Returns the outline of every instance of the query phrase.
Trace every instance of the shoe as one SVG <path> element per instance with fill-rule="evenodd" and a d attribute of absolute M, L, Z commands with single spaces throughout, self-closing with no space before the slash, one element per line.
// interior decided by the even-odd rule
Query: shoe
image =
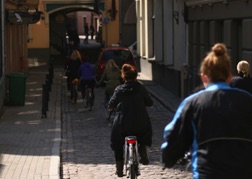
<path fill-rule="evenodd" d="M 148 165 L 149 163 L 149 161 L 147 153 L 146 146 L 142 145 L 140 145 L 139 148 L 139 154 L 141 158 L 141 159 L 138 161 L 144 165 Z"/>
<path fill-rule="evenodd" d="M 123 172 L 121 171 L 116 171 L 116 175 L 119 177 L 123 177 Z"/>
<path fill-rule="evenodd" d="M 139 166 L 137 164 L 135 167 L 136 175 L 139 176 L 141 175 L 139 170 Z"/>
<path fill-rule="evenodd" d="M 119 177 L 123 177 L 123 161 L 116 161 L 116 175 Z"/>
<path fill-rule="evenodd" d="M 142 158 L 138 161 L 144 165 L 148 165 L 149 163 L 149 159 L 147 158 Z"/>

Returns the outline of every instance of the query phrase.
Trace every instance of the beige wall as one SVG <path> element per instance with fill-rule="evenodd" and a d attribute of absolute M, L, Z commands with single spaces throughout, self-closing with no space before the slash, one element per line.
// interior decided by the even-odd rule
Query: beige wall
<path fill-rule="evenodd" d="M 29 30 L 28 30 L 29 35 L 28 48 L 49 48 L 49 25 L 45 23 L 45 20 L 41 19 L 38 23 L 34 24 L 30 24 L 29 26 Z M 39 6 L 38 7 L 39 11 L 45 12 L 45 10 L 43 4 L 42 5 L 42 0 L 40 0 Z M 40 38 L 37 38 L 38 37 Z"/>
<path fill-rule="evenodd" d="M 116 0 L 116 11 L 117 9 L 116 17 L 113 21 L 109 21 L 107 24 L 103 23 L 103 44 L 105 44 L 105 46 L 111 46 L 113 44 L 119 43 L 119 0 Z M 107 17 L 110 18 L 110 16 L 108 10 L 111 9 L 111 0 L 105 0 L 105 9 L 103 13 L 103 18 Z"/>
<path fill-rule="evenodd" d="M 86 21 L 90 27 L 91 21 L 91 12 L 90 12 L 81 11 L 77 13 L 77 20 L 78 28 L 77 26 L 78 34 L 80 35 L 84 35 L 84 27 L 83 18 L 86 17 Z"/>
<path fill-rule="evenodd" d="M 28 43 L 28 47 L 29 49 L 36 48 L 49 48 L 49 27 L 48 23 L 45 23 L 45 20 L 41 20 L 37 23 L 32 25 L 29 25 L 29 34 L 30 38 Z M 117 13 L 116 14 L 116 18 L 112 21 L 111 21 L 107 24 L 103 23 L 103 42 L 106 46 L 110 46 L 113 44 L 119 43 L 119 0 L 116 0 L 116 9 Z M 87 19 L 90 26 L 90 12 L 79 12 L 78 25 L 78 31 L 80 35 L 83 35 L 84 30 L 83 29 L 83 22 L 82 17 L 87 15 Z M 108 11 L 111 7 L 111 0 L 105 0 L 105 9 L 103 13 L 102 12 L 102 17 L 108 17 L 110 20 L 110 15 Z M 45 12 L 43 0 L 40 0 L 39 6 L 39 10 L 43 12 Z M 100 18 L 97 16 L 93 16 L 98 18 Z"/>

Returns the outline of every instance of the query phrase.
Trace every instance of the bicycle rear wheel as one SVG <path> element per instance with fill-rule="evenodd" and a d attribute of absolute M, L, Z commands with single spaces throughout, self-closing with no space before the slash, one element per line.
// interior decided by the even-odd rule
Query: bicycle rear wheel
<path fill-rule="evenodd" d="M 132 164 L 130 167 L 130 172 L 129 173 L 130 179 L 136 179 L 137 177 L 136 168 L 135 164 Z"/>
<path fill-rule="evenodd" d="M 77 85 L 74 86 L 73 94 L 73 98 L 75 103 L 77 103 L 78 92 L 77 89 Z"/>
<path fill-rule="evenodd" d="M 89 89 L 85 92 L 87 92 L 86 97 L 86 107 L 84 108 L 88 108 L 89 111 L 93 110 L 92 109 L 93 104 L 92 97 L 92 93 Z"/>
<path fill-rule="evenodd" d="M 106 120 L 109 121 L 111 116 L 111 112 L 106 108 L 104 108 L 104 112 Z"/>

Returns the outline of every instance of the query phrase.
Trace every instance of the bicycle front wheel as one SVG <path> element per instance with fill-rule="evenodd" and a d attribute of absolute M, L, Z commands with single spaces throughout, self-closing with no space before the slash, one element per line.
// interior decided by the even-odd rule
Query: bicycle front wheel
<path fill-rule="evenodd" d="M 106 108 L 104 108 L 104 112 L 106 120 L 110 121 L 108 120 L 110 120 L 111 112 Z"/>
<path fill-rule="evenodd" d="M 74 102 L 77 103 L 78 92 L 77 89 L 77 85 L 74 86 L 73 96 Z"/>
<path fill-rule="evenodd" d="M 135 168 L 136 169 L 135 165 L 133 164 L 131 165 L 130 166 L 130 174 L 129 172 L 130 176 L 130 179 L 136 179 L 137 177 L 136 172 Z"/>

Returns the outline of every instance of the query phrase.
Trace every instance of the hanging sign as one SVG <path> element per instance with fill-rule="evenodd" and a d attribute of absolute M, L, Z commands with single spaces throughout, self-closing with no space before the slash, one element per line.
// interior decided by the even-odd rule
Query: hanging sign
<path fill-rule="evenodd" d="M 7 16 L 9 21 L 14 24 L 32 24 L 36 23 L 40 20 L 42 12 L 37 10 L 36 8 L 36 11 L 34 13 L 30 13 L 25 11 L 12 11 L 14 10 L 8 11 L 8 12 Z"/>
<path fill-rule="evenodd" d="M 110 19 L 108 17 L 104 17 L 103 22 L 104 23 L 106 24 L 110 22 Z"/>

